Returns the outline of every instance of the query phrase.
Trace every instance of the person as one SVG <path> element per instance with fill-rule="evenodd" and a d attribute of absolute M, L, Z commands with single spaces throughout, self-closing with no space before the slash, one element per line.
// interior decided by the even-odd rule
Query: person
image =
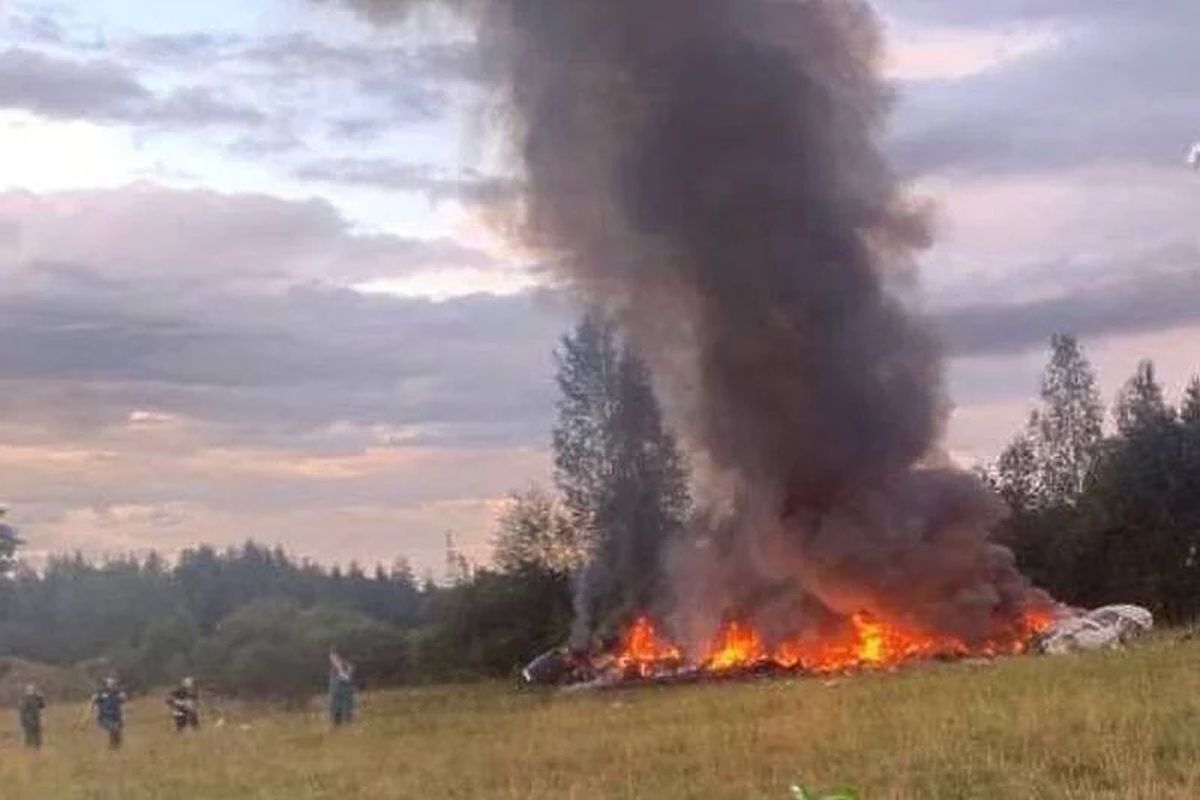
<path fill-rule="evenodd" d="M 331 650 L 329 654 L 330 669 L 329 684 L 329 690 L 330 712 L 332 724 L 336 727 L 353 722 L 355 699 L 355 688 L 353 682 L 353 666 L 335 651 Z"/>
<path fill-rule="evenodd" d="M 96 710 L 98 726 L 108 733 L 109 747 L 114 750 L 119 749 L 122 744 L 124 720 L 123 707 L 127 700 L 127 696 L 120 690 L 116 677 L 110 677 L 105 680 L 103 687 L 93 697 L 91 703 Z"/>
<path fill-rule="evenodd" d="M 194 678 L 190 676 L 183 678 L 180 684 L 169 693 L 166 701 L 171 710 L 175 731 L 181 732 L 188 728 L 195 730 L 199 728 L 199 697 Z"/>
<path fill-rule="evenodd" d="M 35 685 L 31 683 L 26 686 L 19 705 L 19 718 L 24 737 L 25 746 L 32 749 L 40 749 L 42 745 L 42 714 L 47 704 Z"/>

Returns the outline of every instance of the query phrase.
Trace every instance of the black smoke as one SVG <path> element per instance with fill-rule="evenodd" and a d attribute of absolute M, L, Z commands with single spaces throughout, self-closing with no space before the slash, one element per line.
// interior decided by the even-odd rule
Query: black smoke
<path fill-rule="evenodd" d="M 879 138 L 890 100 L 880 75 L 881 35 L 871 8 L 851 0 L 482 0 L 462 3 L 479 23 L 481 48 L 507 73 L 511 132 L 523 163 L 527 189 L 521 230 L 526 241 L 546 252 L 564 286 L 608 310 L 652 367 L 659 390 L 705 473 L 705 523 L 671 558 L 676 625 L 698 636 L 728 612 L 741 613 L 782 634 L 826 618 L 864 610 L 967 637 L 984 637 L 1011 623 L 1036 596 L 1016 569 L 1011 554 L 987 539 L 1002 506 L 975 478 L 940 461 L 937 449 L 947 411 L 939 343 L 901 300 L 928 234 L 919 208 L 909 201 L 880 151 Z"/>

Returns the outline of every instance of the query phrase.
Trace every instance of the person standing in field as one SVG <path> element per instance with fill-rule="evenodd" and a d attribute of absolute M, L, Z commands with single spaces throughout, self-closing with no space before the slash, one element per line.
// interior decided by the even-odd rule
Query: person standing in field
<path fill-rule="evenodd" d="M 123 709 L 128 697 L 120 690 L 116 677 L 106 678 L 102 689 L 93 696 L 91 703 L 96 710 L 98 726 L 108 733 L 109 748 L 115 750 L 122 746 L 124 720 Z"/>
<path fill-rule="evenodd" d="M 188 675 L 168 694 L 167 703 L 171 710 L 175 731 L 182 732 L 188 728 L 195 730 L 199 728 L 199 695 L 194 679 Z"/>
<path fill-rule="evenodd" d="M 335 651 L 331 650 L 329 654 L 330 669 L 329 684 L 329 692 L 330 712 L 332 724 L 336 727 L 353 722 L 355 699 L 355 688 L 353 682 L 353 666 Z"/>
<path fill-rule="evenodd" d="M 44 699 L 34 684 L 27 684 L 19 704 L 19 717 L 26 747 L 32 749 L 40 749 L 42 745 L 42 714 L 46 704 Z"/>

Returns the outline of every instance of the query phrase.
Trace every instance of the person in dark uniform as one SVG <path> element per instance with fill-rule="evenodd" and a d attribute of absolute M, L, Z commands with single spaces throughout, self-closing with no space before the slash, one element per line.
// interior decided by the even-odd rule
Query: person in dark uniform
<path fill-rule="evenodd" d="M 20 701 L 19 708 L 19 715 L 25 746 L 32 749 L 40 749 L 42 745 L 42 714 L 46 704 L 44 699 L 34 684 L 28 684 Z"/>
<path fill-rule="evenodd" d="M 199 694 L 193 678 L 189 676 L 184 678 L 179 685 L 169 693 L 166 701 L 171 710 L 171 714 L 176 732 L 181 732 L 189 728 L 194 730 L 199 728 Z"/>
<path fill-rule="evenodd" d="M 115 676 L 106 679 L 102 688 L 93 697 L 91 703 L 96 710 L 97 718 L 97 725 L 108 733 L 109 747 L 114 750 L 118 749 L 122 746 L 124 724 L 123 707 L 127 701 L 127 697 L 120 689 Z"/>
<path fill-rule="evenodd" d="M 353 666 L 332 649 L 329 654 L 330 669 L 329 682 L 329 692 L 330 712 L 332 724 L 336 727 L 353 722 L 355 699 L 355 689 L 353 681 Z"/>

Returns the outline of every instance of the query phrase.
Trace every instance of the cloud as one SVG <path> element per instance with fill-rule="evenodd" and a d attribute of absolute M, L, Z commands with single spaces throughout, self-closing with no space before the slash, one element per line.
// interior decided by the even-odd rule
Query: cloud
<path fill-rule="evenodd" d="M 34 23 L 32 17 L 0 25 L 0 48 L 6 37 L 13 46 L 0 53 L 0 108 L 20 109 L 51 120 L 83 120 L 104 125 L 128 125 L 143 133 L 213 133 L 218 153 L 250 161 L 273 157 L 285 163 L 311 148 L 326 153 L 355 153 L 368 140 L 389 148 L 411 133 L 417 141 L 428 141 L 434 128 L 446 129 L 473 104 L 474 85 L 494 73 L 483 68 L 479 50 L 467 40 L 420 37 L 407 42 L 351 41 L 316 30 L 253 36 L 205 31 L 144 35 L 99 31 L 81 34 L 68 16 L 45 16 L 43 27 L 54 24 L 57 38 L 37 37 L 25 29 Z"/>
<path fill-rule="evenodd" d="M 151 548 L 172 551 L 199 541 L 233 544 L 251 535 L 327 561 L 390 559 L 404 553 L 425 566 L 439 564 L 442 534 L 451 527 L 468 543 L 486 543 L 494 498 L 547 472 L 546 440 L 553 399 L 550 352 L 566 317 L 531 294 L 502 298 L 479 296 L 445 302 L 366 295 L 314 281 L 320 271 L 358 273 L 357 256 L 389 250 L 391 270 L 402 273 L 461 246 L 357 235 L 325 204 L 138 186 L 119 191 L 0 196 L 0 460 L 0 481 L 34 553 L 77 549 L 93 555 Z"/>
<path fill-rule="evenodd" d="M 917 22 L 929 24 L 987 25 L 1010 22 L 1014 20 L 1035 21 L 1073 19 L 1083 16 L 1108 19 L 1136 19 L 1144 15 L 1145 11 L 1122 0 L 992 0 L 986 3 L 964 3 L 957 0 L 885 0 L 881 7 L 890 15 Z M 1162 0 L 1155 4 L 1155 10 L 1181 10 L 1191 7 L 1189 0 Z"/>
<path fill-rule="evenodd" d="M 496 264 L 492 256 L 451 239 L 420 239 L 356 232 L 345 218 L 326 200 L 293 201 L 262 194 L 225 194 L 204 190 L 172 190 L 147 183 L 119 189 L 38 194 L 23 192 L 0 193 L 0 226 L 10 230 L 7 248 L 0 240 L 0 274 L 15 288 L 60 280 L 62 270 L 75 270 L 74 281 L 150 279 L 162 285 L 199 288 L 220 283 L 235 286 L 285 286 L 308 281 L 346 283 L 401 276 L 425 269 L 452 267 L 484 268 Z M 59 289 L 73 292 L 74 283 Z"/>
<path fill-rule="evenodd" d="M 132 61 L 191 67 L 198 62 L 209 63 L 214 59 L 227 57 L 238 48 L 242 40 L 234 36 L 202 31 L 180 34 L 160 34 L 143 36 L 121 43 L 120 52 Z"/>
<path fill-rule="evenodd" d="M 296 33 L 283 36 L 271 36 L 230 49 L 225 54 L 226 60 L 240 65 L 274 86 L 290 91 L 315 82 L 335 82 L 344 87 L 343 94 L 373 106 L 372 113 L 350 117 L 360 135 L 372 132 L 369 122 L 373 120 L 383 127 L 406 123 L 433 121 L 445 115 L 453 104 L 452 91 L 462 92 L 463 85 L 483 81 L 490 73 L 484 68 L 480 53 L 470 42 L 438 41 L 399 45 L 383 45 L 367 43 L 332 43 L 310 33 Z"/>
<path fill-rule="evenodd" d="M 515 199 L 519 191 L 519 184 L 513 179 L 484 175 L 472 170 L 449 173 L 426 164 L 402 162 L 390 159 L 341 158 L 311 161 L 298 167 L 294 173 L 296 177 L 306 180 L 367 186 L 384 189 L 422 193 L 432 201 L 455 199 L 469 203 L 489 205 Z"/>
<path fill-rule="evenodd" d="M 1200 322 L 1200 253 L 1194 253 L 1194 268 L 1184 271 L 1143 274 L 1111 283 L 1052 297 L 1020 302 L 981 303 L 964 306 L 940 313 L 935 320 L 955 355 L 979 356 L 1014 353 L 1043 347 L 1053 333 L 1069 332 L 1091 339 L 1130 333 L 1162 331 Z"/>
<path fill-rule="evenodd" d="M 1200 108 L 1194 88 L 1195 75 L 1200 72 L 1200 50 L 1194 47 L 1195 30 L 1200 29 L 1200 4 L 1169 1 L 1157 4 L 1150 11 L 1112 2 L 989 3 L 984 11 L 974 4 L 914 1 L 895 3 L 895 13 L 916 13 L 918 18 L 982 26 L 1047 25 L 1056 32 L 1052 45 L 1032 50 L 1006 64 L 959 79 L 908 81 L 900 86 L 901 99 L 889 148 L 906 174 L 961 170 L 978 173 L 1053 169 L 1107 161 L 1136 161 L 1153 164 L 1176 164 L 1196 134 Z"/>
<path fill-rule="evenodd" d="M 927 257 L 926 297 L 955 354 L 992 355 L 1019 352 L 1045 342 L 1051 333 L 1066 329 L 1091 338 L 1111 338 L 1174 328 L 1196 320 L 1200 307 L 1191 301 L 1200 287 L 1200 241 L 1195 222 L 1198 210 L 1196 176 L 1178 167 L 1156 168 L 1121 163 L 1037 173 L 955 177 L 926 183 L 943 211 L 937 243 Z"/>
<path fill-rule="evenodd" d="M 237 104 L 221 98 L 212 90 L 202 87 L 189 87 L 172 92 L 162 98 L 141 117 L 140 121 L 180 127 L 197 128 L 216 124 L 254 126 L 265 121 L 267 117 L 261 112 L 248 106 Z"/>
<path fill-rule="evenodd" d="M 229 152 L 237 156 L 254 160 L 304 151 L 305 141 L 293 131 L 285 127 L 275 127 L 251 132 L 235 139 L 228 147 Z"/>
<path fill-rule="evenodd" d="M 66 43 L 68 36 L 66 30 L 53 12 L 40 9 L 24 9 L 0 0 L 0 13 L 4 14 L 4 23 L 21 41 L 55 45 Z"/>
<path fill-rule="evenodd" d="M 0 106 L 21 108 L 55 118 L 114 118 L 149 100 L 150 95 L 128 69 L 114 62 L 101 60 L 77 61 L 53 57 L 37 52 L 15 48 L 0 54 Z"/>
<path fill-rule="evenodd" d="M 891 37 L 886 69 L 888 76 L 897 81 L 959 80 L 972 77 L 1054 47 L 1058 44 L 1060 34 L 1052 28 L 982 29 L 964 28 L 922 28 Z"/>
<path fill-rule="evenodd" d="M 439 267 L 501 268 L 490 256 L 450 240 L 422 240 L 356 233 L 327 203 L 137 186 L 122 190 L 35 195 L 13 191 L 0 199 L 0 366 L 0 419 L 47 436 L 79 435 L 122 426 L 138 411 L 177 416 L 207 427 L 207 435 L 231 441 L 304 442 L 334 441 L 521 442 L 540 440 L 550 413 L 550 352 L 566 318 L 561 308 L 536 293 L 462 296 L 449 301 L 362 294 L 336 283 L 401 276 Z"/>
<path fill-rule="evenodd" d="M 356 231 L 325 202 L 138 186 L 108 191 L 0 194 L 0 486 L 36 552 L 81 548 L 92 554 L 158 547 L 169 551 L 198 541 L 235 542 L 252 535 L 327 560 L 412 555 L 422 564 L 437 565 L 447 526 L 481 548 L 491 524 L 491 504 L 508 490 L 548 474 L 546 443 L 553 414 L 552 349 L 571 316 L 559 299 L 528 291 L 502 297 L 478 293 L 445 301 L 363 294 L 341 285 L 371 275 L 405 275 L 443 264 L 493 265 L 492 257 L 449 240 L 415 240 Z"/>
<path fill-rule="evenodd" d="M 0 415 L 9 423 L 55 435 L 83 435 L 129 425 L 132 413 L 149 411 L 195 421 L 214 439 L 314 446 L 322 443 L 421 442 L 436 444 L 539 442 L 551 416 L 550 351 L 565 321 L 528 295 L 499 298 L 481 296 L 444 302 L 361 296 L 351 292 L 299 290 L 280 297 L 249 300 L 206 294 L 185 305 L 162 296 L 157 311 L 126 312 L 93 298 L 90 312 L 66 311 L 54 297 L 0 299 Z"/>
<path fill-rule="evenodd" d="M 112 121 L 169 127 L 198 128 L 215 125 L 247 125 L 261 122 L 264 116 L 253 109 L 219 97 L 203 87 L 187 87 L 156 95 L 145 88 L 131 69 L 115 61 L 97 58 L 84 60 L 54 56 L 26 49 L 12 48 L 0 54 L 0 107 L 17 108 L 54 119 L 82 119 L 96 121 Z"/>
<path fill-rule="evenodd" d="M 357 79 L 370 74 L 380 78 L 390 77 L 395 82 L 404 79 L 436 82 L 485 81 L 493 73 L 485 68 L 485 57 L 471 40 L 427 40 L 405 45 L 383 44 L 366 42 L 336 43 L 326 41 L 311 33 L 301 32 L 280 36 L 267 36 L 252 42 L 245 42 L 235 51 L 236 57 L 248 63 L 257 63 L 277 75 L 299 78 L 316 73 Z"/>
<path fill-rule="evenodd" d="M 202 449 L 169 454 L 148 449 L 35 451 L 0 446 L 0 476 L 4 476 L 15 519 L 34 557 L 79 549 L 90 556 L 156 550 L 170 554 L 200 542 L 236 546 L 250 537 L 323 561 L 389 562 L 400 554 L 426 568 L 441 565 L 445 533 L 450 530 L 480 559 L 486 558 L 486 543 L 502 496 L 514 486 L 513 474 L 546 477 L 549 458 L 542 450 L 392 451 L 382 455 L 374 452 L 309 461 L 309 474 L 285 469 L 294 457 L 284 451 Z M 322 473 L 327 467 L 344 471 L 331 477 Z"/>

